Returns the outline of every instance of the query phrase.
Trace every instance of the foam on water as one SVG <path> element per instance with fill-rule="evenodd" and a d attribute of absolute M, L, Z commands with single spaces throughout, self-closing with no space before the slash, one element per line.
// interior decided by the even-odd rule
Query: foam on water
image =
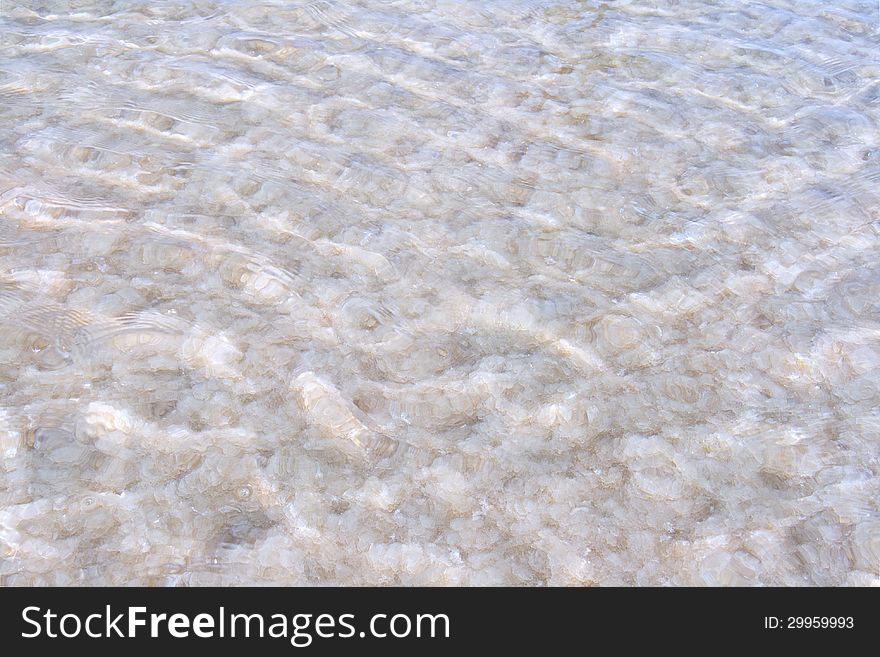
<path fill-rule="evenodd" d="M 513 2 L 360 0 L 189 2 L 1 0 L 0 28 L 0 584 L 708 584 L 865 585 L 880 582 L 880 81 L 880 19 L 876 2 L 852 0 Z"/>

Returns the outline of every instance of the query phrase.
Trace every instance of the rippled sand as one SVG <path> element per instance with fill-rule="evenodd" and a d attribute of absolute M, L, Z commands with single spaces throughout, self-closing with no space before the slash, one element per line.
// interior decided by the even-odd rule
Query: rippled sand
<path fill-rule="evenodd" d="M 0 584 L 151 584 L 867 585 L 880 582 L 880 210 L 880 21 L 876 1 L 565 2 L 389 1 L 248 2 L 3 2 L 0 21 Z"/>

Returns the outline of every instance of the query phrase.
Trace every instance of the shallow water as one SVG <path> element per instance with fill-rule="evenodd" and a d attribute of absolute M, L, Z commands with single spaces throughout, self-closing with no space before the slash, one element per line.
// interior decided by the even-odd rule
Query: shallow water
<path fill-rule="evenodd" d="M 413 2 L 20 2 L 1 0 L 0 31 L 0 584 L 707 584 L 864 585 L 880 582 L 880 230 L 880 36 L 877 3 L 849 1 Z"/>

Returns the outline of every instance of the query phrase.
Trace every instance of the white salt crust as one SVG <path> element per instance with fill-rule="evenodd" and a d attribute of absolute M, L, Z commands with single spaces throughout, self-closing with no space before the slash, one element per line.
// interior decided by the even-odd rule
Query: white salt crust
<path fill-rule="evenodd" d="M 583 2 L 357 1 L 300 2 L 4 1 L 0 15 L 0 544 L 0 584 L 867 585 L 880 583 L 880 376 L 879 96 L 877 5 L 858 1 Z"/>

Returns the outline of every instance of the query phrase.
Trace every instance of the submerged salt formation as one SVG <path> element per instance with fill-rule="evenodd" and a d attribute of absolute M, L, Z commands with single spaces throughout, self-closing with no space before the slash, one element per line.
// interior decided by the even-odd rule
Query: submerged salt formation
<path fill-rule="evenodd" d="M 877 6 L 868 2 L 503 2 L 185 2 L 4 1 L 0 14 L 0 213 L 0 584 L 153 584 L 871 585 L 880 581 L 880 376 L 880 237 L 877 230 L 880 162 Z"/>

